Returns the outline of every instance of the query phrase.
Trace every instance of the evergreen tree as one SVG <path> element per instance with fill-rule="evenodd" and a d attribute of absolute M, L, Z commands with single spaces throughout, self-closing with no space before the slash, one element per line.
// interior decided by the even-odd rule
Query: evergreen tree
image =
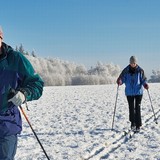
<path fill-rule="evenodd" d="M 33 50 L 31 54 L 33 57 L 37 57 L 34 50 Z"/>
<path fill-rule="evenodd" d="M 21 44 L 19 48 L 19 52 L 20 52 L 25 55 L 24 50 L 24 48 L 22 44 Z"/>

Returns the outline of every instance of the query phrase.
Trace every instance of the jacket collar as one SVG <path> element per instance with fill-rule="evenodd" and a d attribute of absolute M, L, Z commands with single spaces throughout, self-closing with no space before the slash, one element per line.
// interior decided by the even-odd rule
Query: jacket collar
<path fill-rule="evenodd" d="M 0 60 L 1 60 L 5 59 L 10 51 L 13 51 L 13 48 L 12 47 L 8 45 L 3 42 L 2 43 L 1 50 L 2 54 L 0 56 Z"/>

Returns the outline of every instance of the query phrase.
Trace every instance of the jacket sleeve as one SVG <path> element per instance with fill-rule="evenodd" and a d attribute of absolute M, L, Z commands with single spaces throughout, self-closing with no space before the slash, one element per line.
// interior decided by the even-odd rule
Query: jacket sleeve
<path fill-rule="evenodd" d="M 42 94 L 43 90 L 43 87 L 44 83 L 40 76 L 35 72 L 31 64 L 28 59 L 21 54 L 18 62 L 18 67 L 21 78 L 22 76 L 20 83 L 20 84 L 17 90 L 22 91 L 20 92 L 24 93 L 25 97 L 26 97 L 26 101 L 36 100 L 40 98 Z"/>
<path fill-rule="evenodd" d="M 147 78 L 146 77 L 143 69 L 141 69 L 141 84 L 143 85 L 147 83 Z"/>
<path fill-rule="evenodd" d="M 121 79 L 123 85 L 124 82 L 125 84 L 125 76 L 127 73 L 127 67 L 123 69 L 119 76 L 117 80 L 120 79 Z"/>

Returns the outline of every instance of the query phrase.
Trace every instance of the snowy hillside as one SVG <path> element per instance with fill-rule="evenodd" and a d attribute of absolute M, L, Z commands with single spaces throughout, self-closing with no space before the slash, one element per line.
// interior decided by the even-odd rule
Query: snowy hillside
<path fill-rule="evenodd" d="M 84 159 L 97 160 L 103 159 L 112 160 L 160 160 L 160 123 L 158 118 L 158 125 L 154 123 L 153 113 L 151 108 L 151 104 L 146 90 L 144 92 L 144 96 L 142 102 L 142 120 L 144 128 L 130 139 L 128 137 L 124 138 L 120 138 L 124 130 L 130 127 L 130 124 L 128 120 L 128 107 L 125 95 L 124 94 L 124 85 L 119 88 L 116 114 L 114 127 L 115 131 L 111 131 L 111 128 L 117 88 L 117 85 L 103 85 L 97 86 L 80 86 L 46 87 L 45 86 L 43 95 L 39 100 L 28 103 L 30 111 L 28 111 L 23 107 L 31 123 L 43 145 L 51 160 L 80 160 Z M 46 160 L 45 156 L 27 123 L 23 117 L 23 131 L 19 138 L 18 150 L 15 159 L 18 160 Z M 157 117 L 160 118 L 160 84 L 150 84 L 150 89 L 149 89 L 154 109 Z"/>

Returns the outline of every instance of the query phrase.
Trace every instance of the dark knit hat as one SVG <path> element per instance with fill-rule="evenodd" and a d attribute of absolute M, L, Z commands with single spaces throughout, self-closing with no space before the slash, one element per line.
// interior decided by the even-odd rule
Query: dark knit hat
<path fill-rule="evenodd" d="M 0 38 L 3 39 L 3 32 L 1 26 L 0 27 Z"/>
<path fill-rule="evenodd" d="M 137 63 L 137 60 L 135 56 L 131 56 L 130 59 L 130 64 Z"/>

